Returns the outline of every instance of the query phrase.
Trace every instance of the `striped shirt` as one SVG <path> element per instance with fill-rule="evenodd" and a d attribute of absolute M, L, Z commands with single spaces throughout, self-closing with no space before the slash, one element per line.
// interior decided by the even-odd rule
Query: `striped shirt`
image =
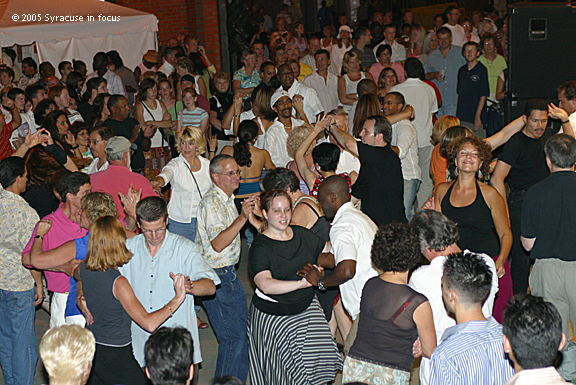
<path fill-rule="evenodd" d="M 195 107 L 195 109 L 191 111 L 186 108 L 180 111 L 179 115 L 178 120 L 182 122 L 182 127 L 190 125 L 199 128 L 202 121 L 209 116 L 207 112 L 203 109 L 199 107 Z"/>
<path fill-rule="evenodd" d="M 434 351 L 431 358 L 431 364 L 430 385 L 498 385 L 502 384 L 515 374 L 511 363 L 505 355 L 503 346 L 502 327 L 492 316 L 485 321 L 472 321 L 456 325 L 447 329 L 442 338 L 442 342 Z"/>

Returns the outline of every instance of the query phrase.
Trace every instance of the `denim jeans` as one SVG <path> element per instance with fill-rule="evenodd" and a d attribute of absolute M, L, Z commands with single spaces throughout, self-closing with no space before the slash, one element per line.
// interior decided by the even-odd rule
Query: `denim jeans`
<path fill-rule="evenodd" d="M 420 185 L 420 180 L 416 179 L 406 180 L 404 179 L 403 183 L 404 187 L 404 193 L 403 197 L 405 209 L 405 214 L 409 223 L 412 218 L 412 214 L 414 203 L 416 199 L 417 192 Z"/>
<path fill-rule="evenodd" d="M 36 348 L 36 340 L 34 326 L 35 309 L 33 305 L 35 289 L 20 292 L 0 290 L 0 364 L 2 368 L 6 385 L 32 385 L 38 356 Z"/>
<path fill-rule="evenodd" d="M 194 242 L 196 236 L 197 218 L 191 218 L 191 223 L 183 223 L 175 221 L 170 218 L 169 217 L 168 230 L 175 234 L 180 235 Z"/>
<path fill-rule="evenodd" d="M 220 342 L 215 373 L 213 377 L 219 377 L 225 375 L 232 375 L 245 382 L 247 378 L 249 365 L 249 358 L 247 338 L 247 320 L 248 316 L 247 299 L 244 288 L 237 275 L 234 265 L 222 268 L 214 269 L 218 275 L 221 281 L 214 296 L 202 301 L 206 309 L 217 338 Z"/>

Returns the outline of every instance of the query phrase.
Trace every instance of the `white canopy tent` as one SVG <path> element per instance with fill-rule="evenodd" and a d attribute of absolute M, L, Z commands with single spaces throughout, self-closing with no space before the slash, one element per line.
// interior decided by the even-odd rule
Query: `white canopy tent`
<path fill-rule="evenodd" d="M 80 59 L 86 63 L 90 73 L 92 69 L 92 59 L 95 53 L 101 51 L 117 50 L 128 68 L 132 69 L 142 62 L 142 56 L 148 50 L 157 48 L 156 33 L 158 29 L 157 18 L 151 14 L 97 0 L 0 0 L 0 47 L 10 47 L 16 45 L 24 46 L 35 44 L 40 62 L 49 61 L 55 65 L 64 60 Z"/>

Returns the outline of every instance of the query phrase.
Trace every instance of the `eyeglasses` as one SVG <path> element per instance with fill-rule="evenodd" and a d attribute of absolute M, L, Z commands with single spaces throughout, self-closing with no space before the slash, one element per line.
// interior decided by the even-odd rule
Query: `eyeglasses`
<path fill-rule="evenodd" d="M 241 170 L 234 170 L 227 173 L 215 173 L 219 175 L 224 175 L 230 177 L 240 176 L 242 172 Z"/>
<path fill-rule="evenodd" d="M 141 232 L 144 234 L 150 235 L 155 234 L 161 234 L 166 231 L 167 227 L 165 225 L 164 227 L 154 230 L 141 229 Z"/>

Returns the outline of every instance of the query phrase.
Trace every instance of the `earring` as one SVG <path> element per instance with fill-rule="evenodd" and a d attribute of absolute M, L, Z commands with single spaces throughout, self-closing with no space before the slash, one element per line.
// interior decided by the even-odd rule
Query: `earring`
<path fill-rule="evenodd" d="M 478 173 L 478 179 L 482 180 L 483 178 L 483 174 L 481 170 L 479 168 Z"/>
<path fill-rule="evenodd" d="M 456 178 L 458 175 L 458 167 L 455 167 L 454 174 Z"/>

